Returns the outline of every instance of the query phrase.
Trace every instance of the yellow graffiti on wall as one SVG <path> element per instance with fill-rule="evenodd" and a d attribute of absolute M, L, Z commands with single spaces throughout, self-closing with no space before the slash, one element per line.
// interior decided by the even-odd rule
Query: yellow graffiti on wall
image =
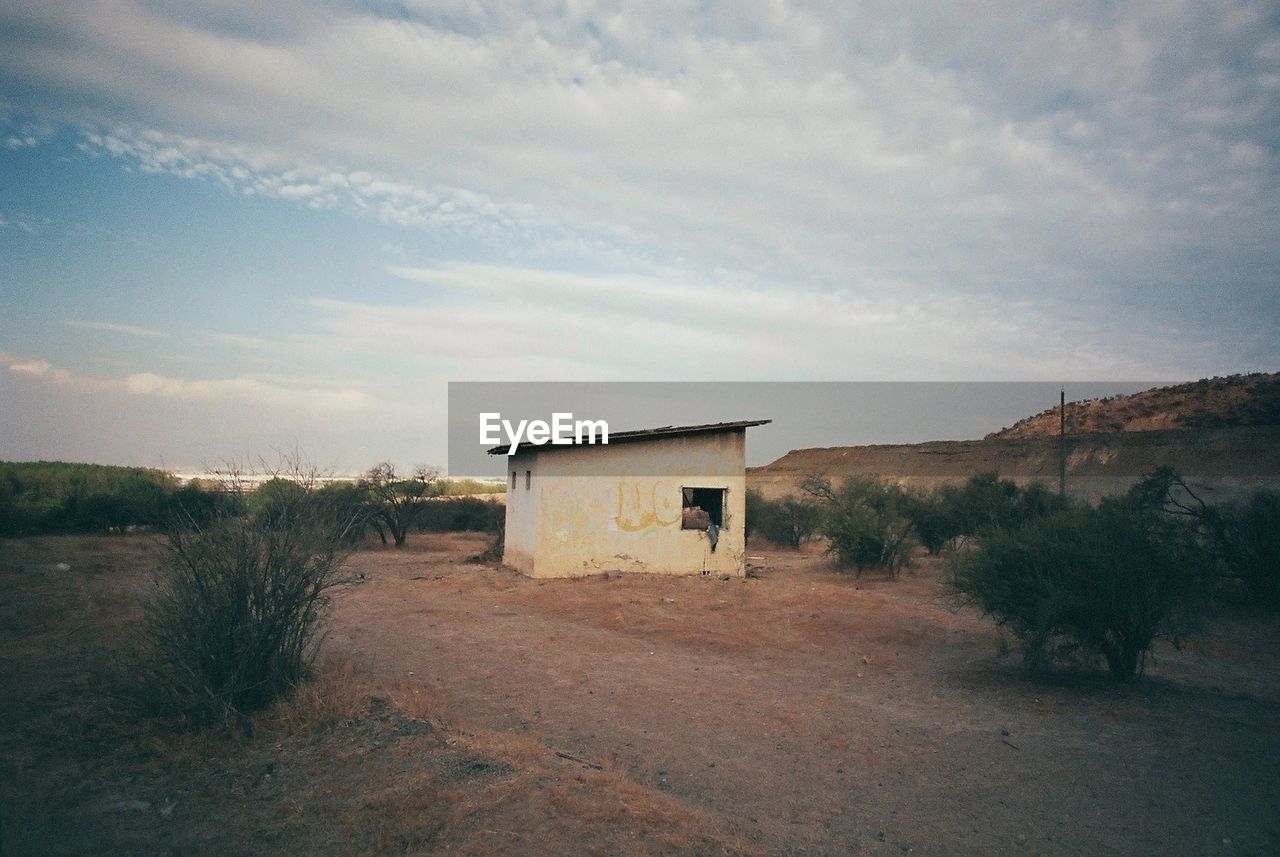
<path fill-rule="evenodd" d="M 673 525 L 680 521 L 680 507 L 673 497 L 658 497 L 658 481 L 645 479 L 629 484 L 619 484 L 617 510 L 615 518 L 619 531 L 634 532 L 657 526 L 662 527 Z"/>

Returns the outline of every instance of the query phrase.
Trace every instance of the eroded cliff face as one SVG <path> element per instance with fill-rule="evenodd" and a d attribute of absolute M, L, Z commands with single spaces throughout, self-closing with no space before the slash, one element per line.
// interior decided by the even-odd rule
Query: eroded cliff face
<path fill-rule="evenodd" d="M 1207 500 L 1218 501 L 1239 498 L 1262 488 L 1280 491 L 1280 426 L 1267 425 L 1078 435 L 1067 437 L 1067 490 L 1074 496 L 1090 500 L 1122 493 L 1145 474 L 1161 466 L 1171 466 L 1205 491 Z M 1059 473 L 1059 440 L 1055 436 L 934 442 L 904 445 L 880 445 L 793 450 L 770 464 L 748 470 L 748 486 L 774 498 L 797 490 L 798 483 L 810 474 L 821 473 L 836 481 L 852 476 L 874 477 L 924 489 L 963 481 L 978 473 L 993 472 L 1021 483 L 1040 481 L 1056 487 Z"/>

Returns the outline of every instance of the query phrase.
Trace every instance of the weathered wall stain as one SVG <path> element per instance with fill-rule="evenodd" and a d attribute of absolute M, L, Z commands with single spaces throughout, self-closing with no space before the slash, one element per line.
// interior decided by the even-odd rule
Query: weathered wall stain
<path fill-rule="evenodd" d="M 667 496 L 658 497 L 659 481 L 652 479 L 642 479 L 629 483 L 620 483 L 617 488 L 618 500 L 614 520 L 618 529 L 627 532 L 635 532 L 655 527 L 668 527 L 680 522 L 680 506 Z"/>

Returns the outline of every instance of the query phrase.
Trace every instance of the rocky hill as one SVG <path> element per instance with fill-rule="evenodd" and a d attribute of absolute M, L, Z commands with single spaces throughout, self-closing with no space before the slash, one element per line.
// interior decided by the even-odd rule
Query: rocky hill
<path fill-rule="evenodd" d="M 1206 429 L 1239 426 L 1280 425 L 1280 373 L 1258 373 L 1215 378 L 1152 389 L 1129 395 L 1066 403 L 1066 430 L 1069 435 L 1141 432 L 1177 429 Z M 988 439 L 1009 439 L 1058 436 L 1060 429 L 1059 408 L 1051 408 L 1001 431 L 987 435 Z"/>

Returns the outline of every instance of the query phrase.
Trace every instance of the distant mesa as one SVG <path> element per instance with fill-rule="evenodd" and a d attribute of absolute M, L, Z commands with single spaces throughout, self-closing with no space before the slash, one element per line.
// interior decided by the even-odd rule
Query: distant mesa
<path fill-rule="evenodd" d="M 1066 489 L 1071 495 L 1091 501 L 1123 492 L 1155 467 L 1168 466 L 1178 470 L 1215 502 L 1244 497 L 1259 489 L 1280 490 L 1280 373 L 1229 376 L 1158 388 L 1130 395 L 1067 403 Z M 978 440 L 942 441 L 793 450 L 767 465 L 748 469 L 748 484 L 770 498 L 796 493 L 806 477 L 820 473 L 834 480 L 855 477 L 892 481 L 909 488 L 928 490 L 990 472 L 1023 484 L 1038 481 L 1057 486 L 1061 453 L 1059 408 L 1055 407 Z"/>

